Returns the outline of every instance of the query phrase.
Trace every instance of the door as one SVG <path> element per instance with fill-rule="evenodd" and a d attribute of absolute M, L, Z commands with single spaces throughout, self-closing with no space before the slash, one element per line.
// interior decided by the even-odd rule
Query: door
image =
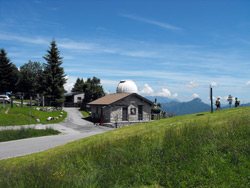
<path fill-rule="evenodd" d="M 123 107 L 122 110 L 122 121 L 128 121 L 128 107 Z"/>
<path fill-rule="evenodd" d="M 143 120 L 143 107 L 144 106 L 140 105 L 138 107 L 138 120 Z"/>

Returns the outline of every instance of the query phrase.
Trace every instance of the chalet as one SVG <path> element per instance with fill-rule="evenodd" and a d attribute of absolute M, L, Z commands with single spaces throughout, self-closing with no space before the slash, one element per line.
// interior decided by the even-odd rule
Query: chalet
<path fill-rule="evenodd" d="M 128 125 L 151 121 L 151 110 L 154 103 L 143 97 L 137 94 L 137 88 L 133 81 L 129 80 L 122 80 L 118 85 L 117 89 L 117 93 L 108 95 L 91 102 L 87 104 L 89 104 L 91 108 L 91 114 L 92 118 L 99 120 L 103 120 L 103 123 L 115 127 L 120 127 Z"/>

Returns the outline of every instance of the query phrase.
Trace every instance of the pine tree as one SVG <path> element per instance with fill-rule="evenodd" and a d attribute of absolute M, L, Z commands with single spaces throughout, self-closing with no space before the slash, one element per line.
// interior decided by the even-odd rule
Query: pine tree
<path fill-rule="evenodd" d="M 91 79 L 92 78 L 88 78 L 86 82 L 84 84 L 83 91 L 85 94 L 84 103 L 87 103 L 102 97 L 105 96 L 105 93 L 101 84 L 101 82 L 99 78 L 94 77 Z"/>
<path fill-rule="evenodd" d="M 79 78 L 77 78 L 76 82 L 73 87 L 71 91 L 72 92 L 83 92 L 84 80 Z"/>
<path fill-rule="evenodd" d="M 64 101 L 65 100 L 64 95 L 65 92 L 64 85 L 66 82 L 64 71 L 63 67 L 61 67 L 62 63 L 62 57 L 60 57 L 60 53 L 54 40 L 53 39 L 50 45 L 51 45 L 49 50 L 47 50 L 47 54 L 43 58 L 48 62 L 43 65 L 45 66 L 43 75 L 44 75 L 43 83 L 44 89 L 44 94 L 50 104 L 50 105 L 57 106 L 61 105 Z"/>
<path fill-rule="evenodd" d="M 4 92 L 15 91 L 16 89 L 16 84 L 18 80 L 18 70 L 14 64 L 13 65 L 8 57 L 7 59 L 7 54 L 4 49 L 1 49 L 0 52 L 0 92 Z"/>

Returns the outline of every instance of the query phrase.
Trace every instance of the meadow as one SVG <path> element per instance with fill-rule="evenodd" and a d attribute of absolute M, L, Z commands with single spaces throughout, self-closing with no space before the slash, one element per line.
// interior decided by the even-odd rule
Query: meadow
<path fill-rule="evenodd" d="M 244 108 L 230 109 L 209 113 L 195 114 L 164 119 L 147 123 L 134 125 L 75 141 L 62 146 L 38 153 L 34 154 L 0 161 L 0 187 L 16 187 L 20 188 L 29 187 L 92 187 L 104 188 L 117 187 L 165 187 L 250 187 L 250 107 Z"/>
<path fill-rule="evenodd" d="M 31 109 L 27 106 L 25 104 L 23 108 L 14 106 L 12 109 L 10 104 L 6 104 L 4 109 L 3 107 L 2 109 L 2 104 L 0 104 L 0 126 L 20 125 L 37 124 L 36 119 L 40 119 L 40 123 L 43 124 L 47 124 L 58 123 L 62 121 L 67 117 L 67 113 L 65 112 L 63 113 L 63 117 L 58 119 L 59 120 L 46 121 L 46 120 L 49 116 L 52 117 L 57 117 L 59 116 L 61 111 L 51 112 L 44 112 L 34 109 L 37 108 L 33 106 Z M 31 113 L 31 117 L 30 115 Z"/>
<path fill-rule="evenodd" d="M 51 128 L 42 129 L 28 128 L 22 128 L 18 130 L 4 130 L 0 131 L 0 142 L 2 142 L 14 140 L 29 138 L 34 137 L 47 136 L 52 135 L 56 135 L 60 133 L 60 132 Z"/>

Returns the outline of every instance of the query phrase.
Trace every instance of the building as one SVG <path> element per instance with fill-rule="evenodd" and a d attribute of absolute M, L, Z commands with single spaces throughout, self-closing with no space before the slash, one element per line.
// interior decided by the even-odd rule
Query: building
<path fill-rule="evenodd" d="M 113 127 L 120 127 L 133 124 L 150 121 L 151 119 L 151 111 L 153 103 L 147 99 L 137 94 L 137 87 L 133 81 L 129 80 L 121 80 L 117 87 L 117 93 L 108 95 L 91 102 L 87 104 L 89 104 L 91 108 L 91 114 L 92 118 L 99 120 L 103 120 L 103 123 L 109 125 Z"/>
<path fill-rule="evenodd" d="M 64 94 L 65 99 L 64 106 L 67 107 L 80 107 L 83 99 L 84 99 L 85 94 L 80 92 L 70 92 L 72 93 L 68 93 Z"/>

